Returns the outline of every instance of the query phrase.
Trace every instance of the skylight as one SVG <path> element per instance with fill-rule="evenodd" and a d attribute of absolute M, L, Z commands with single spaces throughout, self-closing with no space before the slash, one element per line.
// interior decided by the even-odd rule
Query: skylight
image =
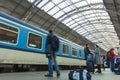
<path fill-rule="evenodd" d="M 42 0 L 39 5 L 36 6 L 43 10 L 47 13 L 55 18 L 60 22 L 61 22 L 67 26 L 68 27 L 79 33 L 79 34 L 83 36 L 92 42 L 98 45 L 102 48 L 107 51 L 108 50 L 111 48 L 119 45 L 119 41 L 111 21 L 110 22 L 110 18 L 106 10 L 105 11 L 105 6 L 103 5 L 103 1 L 101 0 Z M 27 0 L 32 3 L 36 0 Z M 98 43 L 101 42 L 103 43 Z"/>

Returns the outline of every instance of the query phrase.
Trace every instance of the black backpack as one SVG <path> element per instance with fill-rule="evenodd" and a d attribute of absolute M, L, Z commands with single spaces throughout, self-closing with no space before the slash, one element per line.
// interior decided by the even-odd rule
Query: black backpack
<path fill-rule="evenodd" d="M 52 50 L 55 52 L 57 52 L 59 48 L 59 41 L 58 37 L 54 35 L 53 37 L 52 35 L 51 42 Z"/>

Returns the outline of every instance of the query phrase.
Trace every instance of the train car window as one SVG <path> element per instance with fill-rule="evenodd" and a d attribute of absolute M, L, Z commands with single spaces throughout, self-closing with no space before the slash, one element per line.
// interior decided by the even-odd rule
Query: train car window
<path fill-rule="evenodd" d="M 76 56 L 77 54 L 77 52 L 75 48 L 72 48 L 72 55 Z"/>
<path fill-rule="evenodd" d="M 79 52 L 80 57 L 82 57 L 82 53 L 80 49 Z"/>
<path fill-rule="evenodd" d="M 41 49 L 42 45 L 42 37 L 31 33 L 29 33 L 28 46 L 34 48 Z"/>
<path fill-rule="evenodd" d="M 62 51 L 64 54 L 68 54 L 68 46 L 63 44 L 63 48 Z"/>
<path fill-rule="evenodd" d="M 8 43 L 16 44 L 17 43 L 18 33 L 18 29 L 7 25 L 5 24 L 0 23 L 0 41 L 2 41 Z"/>

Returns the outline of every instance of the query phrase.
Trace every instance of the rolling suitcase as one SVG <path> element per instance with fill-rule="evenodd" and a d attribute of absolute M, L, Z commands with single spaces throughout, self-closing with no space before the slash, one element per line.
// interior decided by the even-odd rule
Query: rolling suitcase
<path fill-rule="evenodd" d="M 94 71 L 93 68 L 93 63 L 88 61 L 87 64 L 87 71 L 89 72 L 93 72 Z"/>

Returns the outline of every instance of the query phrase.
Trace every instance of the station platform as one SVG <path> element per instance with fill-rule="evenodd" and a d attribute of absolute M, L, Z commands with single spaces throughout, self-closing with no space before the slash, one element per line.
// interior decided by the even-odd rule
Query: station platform
<path fill-rule="evenodd" d="M 40 72 L 26 72 L 12 73 L 1 73 L 0 76 L 0 80 L 68 80 L 68 76 L 69 70 L 63 70 L 65 71 L 61 71 L 61 76 L 60 77 L 56 77 L 56 73 L 54 71 L 54 77 L 50 78 L 52 77 L 44 77 L 44 76 L 47 72 L 46 71 L 42 72 L 44 71 Z M 108 69 L 107 68 L 104 72 L 103 70 L 101 74 L 95 73 L 96 74 L 92 74 L 92 80 L 120 80 L 120 75 L 117 75 L 112 72 Z"/>

